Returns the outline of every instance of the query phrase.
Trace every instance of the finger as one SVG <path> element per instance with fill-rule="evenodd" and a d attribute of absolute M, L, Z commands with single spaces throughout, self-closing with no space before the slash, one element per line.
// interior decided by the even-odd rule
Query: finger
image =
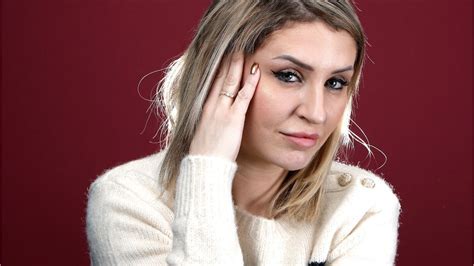
<path fill-rule="evenodd" d="M 221 93 L 226 93 L 229 95 L 236 95 L 239 90 L 242 74 L 243 69 L 244 57 L 243 52 L 239 52 L 234 54 L 233 53 L 231 60 L 228 72 L 224 80 L 221 92 L 219 93 L 220 97 L 220 102 L 227 105 L 231 104 L 234 100 L 233 97 L 226 96 Z"/>
<path fill-rule="evenodd" d="M 206 105 L 207 103 L 215 105 L 219 96 L 219 92 L 220 93 L 226 76 L 230 65 L 230 56 L 228 55 L 224 57 L 223 57 L 221 61 L 220 65 L 215 77 L 209 93 L 206 101 Z"/>
<path fill-rule="evenodd" d="M 245 115 L 248 109 L 249 104 L 255 92 L 260 76 L 260 70 L 258 64 L 254 63 L 251 69 L 254 69 L 255 73 L 248 75 L 247 79 L 244 85 L 237 95 L 232 107 L 235 111 L 235 112 L 240 114 Z"/>

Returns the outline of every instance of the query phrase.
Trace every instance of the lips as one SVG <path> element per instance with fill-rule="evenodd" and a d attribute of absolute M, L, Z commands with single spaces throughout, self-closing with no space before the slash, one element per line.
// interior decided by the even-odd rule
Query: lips
<path fill-rule="evenodd" d="M 286 138 L 288 141 L 295 145 L 299 147 L 305 148 L 309 148 L 315 145 L 319 136 L 318 134 L 314 133 L 299 132 L 295 132 L 293 133 L 282 133 Z"/>

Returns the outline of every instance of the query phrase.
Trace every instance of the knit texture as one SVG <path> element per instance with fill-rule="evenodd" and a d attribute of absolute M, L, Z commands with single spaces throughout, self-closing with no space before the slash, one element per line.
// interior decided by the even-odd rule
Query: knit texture
<path fill-rule="evenodd" d="M 160 198 L 159 171 L 164 151 L 150 156 L 115 167 L 98 177 L 89 188 L 86 223 L 86 230 L 92 265 L 394 265 L 396 255 L 400 204 L 390 185 L 374 174 L 356 167 L 334 162 L 326 181 L 321 215 L 316 222 L 308 223 L 296 223 L 284 218 L 275 220 L 253 215 L 234 206 L 231 193 L 232 183 L 237 167 L 235 163 L 220 158 L 201 156 L 187 156 L 182 161 L 174 200 L 166 193 Z M 340 181 L 345 174 L 345 182 Z"/>

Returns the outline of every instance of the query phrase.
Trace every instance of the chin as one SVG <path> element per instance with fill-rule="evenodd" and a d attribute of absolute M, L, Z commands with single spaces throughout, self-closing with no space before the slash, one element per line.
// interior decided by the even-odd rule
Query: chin
<path fill-rule="evenodd" d="M 299 170 L 305 168 L 312 160 L 314 156 L 306 154 L 307 153 L 297 152 L 290 152 L 285 155 L 278 158 L 276 158 L 275 164 L 276 164 L 285 169 L 291 171 Z"/>

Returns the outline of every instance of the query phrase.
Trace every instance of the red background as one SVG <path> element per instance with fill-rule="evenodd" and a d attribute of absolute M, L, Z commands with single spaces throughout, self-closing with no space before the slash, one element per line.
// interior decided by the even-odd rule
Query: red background
<path fill-rule="evenodd" d="M 210 1 L 134 0 L 55 0 L 45 1 L 3 0 L 1 8 L 2 78 L 1 110 L 2 250 L 1 265 L 85 265 L 89 263 L 84 225 L 87 187 L 104 169 L 154 152 L 159 146 L 150 143 L 159 123 L 152 117 L 144 132 L 149 103 L 138 96 L 137 85 L 141 77 L 150 72 L 164 67 L 186 47 L 201 15 Z M 444 0 L 382 1 L 360 1 L 358 6 L 371 46 L 367 52 L 374 63 L 367 62 L 358 105 L 356 120 L 368 136 L 371 142 L 387 154 L 388 162 L 379 172 L 396 188 L 402 204 L 398 265 L 470 265 L 472 244 L 472 149 L 472 1 L 462 0 L 448 3 Z M 155 74 L 147 78 L 138 92 L 149 99 L 153 84 L 162 76 Z M 368 167 L 375 170 L 384 159 L 378 153 Z M 363 149 L 358 146 L 356 154 L 363 154 Z"/>

